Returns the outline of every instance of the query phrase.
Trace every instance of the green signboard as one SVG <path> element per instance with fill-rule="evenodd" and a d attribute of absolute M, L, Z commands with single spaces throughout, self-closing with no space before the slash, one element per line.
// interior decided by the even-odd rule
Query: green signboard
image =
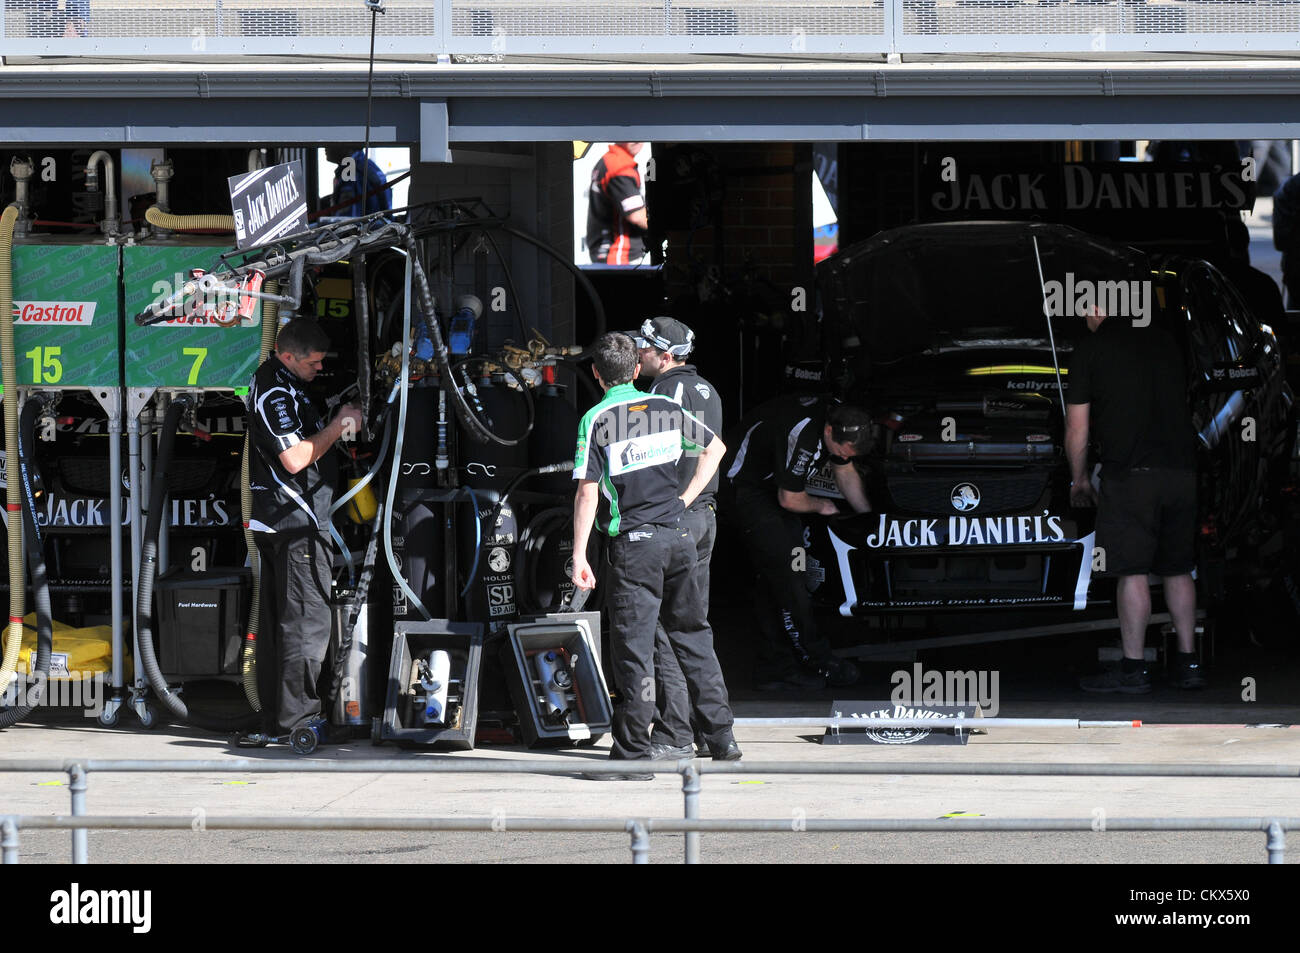
<path fill-rule="evenodd" d="M 118 301 L 119 273 L 119 247 L 107 245 L 38 244 L 16 246 L 13 250 L 13 314 L 18 385 L 60 389 L 120 386 L 120 344 L 121 322 Z"/>
<path fill-rule="evenodd" d="M 246 387 L 257 367 L 260 344 L 261 305 L 259 301 L 248 316 L 232 327 L 221 327 L 214 319 L 214 310 L 218 312 L 228 299 L 220 295 L 190 298 L 175 316 L 163 323 L 140 327 L 132 319 L 158 299 L 172 294 L 190 277 L 192 269 L 211 269 L 228 246 L 161 245 L 123 248 L 126 326 L 125 341 L 126 358 L 125 384 L 128 388 L 143 387 L 230 389 Z"/>

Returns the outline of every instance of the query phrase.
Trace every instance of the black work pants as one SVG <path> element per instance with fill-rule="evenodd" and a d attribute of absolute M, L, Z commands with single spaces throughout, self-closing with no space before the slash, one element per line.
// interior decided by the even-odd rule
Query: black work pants
<path fill-rule="evenodd" d="M 735 505 L 728 511 L 734 515 L 744 549 L 759 575 L 755 604 L 758 620 L 759 638 L 756 645 L 755 680 L 759 682 L 789 674 L 801 667 L 818 671 L 832 659 L 831 644 L 817 631 L 805 570 L 806 554 L 799 558 L 804 546 L 802 518 L 778 505 L 774 489 L 742 486 L 736 488 Z"/>
<path fill-rule="evenodd" d="M 608 608 L 610 620 L 613 671 L 620 698 L 614 713 L 612 759 L 648 759 L 651 721 L 655 711 L 655 670 L 653 661 L 656 629 L 661 618 L 669 645 L 683 673 L 694 716 L 708 744 L 724 749 L 732 739 L 733 716 L 715 651 L 696 572 L 696 548 L 683 524 L 670 527 L 644 526 L 621 533 L 610 542 Z"/>
<path fill-rule="evenodd" d="M 656 716 L 652 738 L 654 742 L 676 747 L 690 746 L 695 738 L 692 722 L 689 695 L 684 675 L 669 642 L 661 621 L 657 628 L 654 661 L 656 681 Z M 706 619 L 708 614 L 710 587 L 710 563 L 716 536 L 716 512 L 714 503 L 697 503 L 681 518 L 695 547 L 696 561 L 694 573 L 700 588 L 700 598 Z"/>
<path fill-rule="evenodd" d="M 322 710 L 317 685 L 331 633 L 331 545 L 328 537 L 320 534 L 292 535 L 255 532 L 260 561 L 260 621 L 257 642 L 257 672 L 258 690 L 263 712 L 263 731 L 273 736 L 282 736 L 320 716 Z"/>

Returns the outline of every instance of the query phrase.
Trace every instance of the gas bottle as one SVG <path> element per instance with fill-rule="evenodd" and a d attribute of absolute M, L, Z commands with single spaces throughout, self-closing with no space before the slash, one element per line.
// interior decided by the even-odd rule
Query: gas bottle
<path fill-rule="evenodd" d="M 564 386 L 548 383 L 538 389 L 535 399 L 536 406 L 535 423 L 528 442 L 529 467 L 539 467 L 573 459 L 575 451 L 579 416 L 567 397 Z M 532 492 L 552 494 L 556 496 L 573 496 L 571 472 L 560 472 L 532 478 L 524 487 Z"/>

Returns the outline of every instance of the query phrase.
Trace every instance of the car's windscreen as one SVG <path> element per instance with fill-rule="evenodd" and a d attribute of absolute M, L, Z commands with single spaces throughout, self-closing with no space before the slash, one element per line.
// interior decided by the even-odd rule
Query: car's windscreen
<path fill-rule="evenodd" d="M 1086 329 L 1082 314 L 1095 304 L 1108 314 L 1139 315 L 1144 308 L 1155 311 L 1149 268 L 1143 255 L 1131 249 L 1101 244 L 1071 230 L 1047 227 L 973 225 L 900 229 L 884 241 L 873 240 L 848 250 L 827 263 L 823 306 L 834 325 L 854 331 L 876 364 L 885 364 L 935 348 L 994 346 L 1045 346 L 1049 336 L 1044 314 L 1044 289 L 1053 316 L 1053 331 L 1059 350 L 1069 350 L 1072 340 Z"/>

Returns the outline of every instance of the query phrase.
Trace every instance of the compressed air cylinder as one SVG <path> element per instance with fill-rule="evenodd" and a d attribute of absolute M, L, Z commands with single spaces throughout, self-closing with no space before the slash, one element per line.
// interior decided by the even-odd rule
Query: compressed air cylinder
<path fill-rule="evenodd" d="M 429 678 L 421 680 L 421 684 L 426 693 L 425 702 L 425 724 L 442 723 L 445 717 L 447 702 L 448 687 L 450 680 L 450 656 L 445 650 L 432 650 L 428 657 Z"/>
<path fill-rule="evenodd" d="M 564 713 L 569 707 L 567 691 L 573 679 L 556 651 L 549 650 L 537 653 L 533 658 L 535 668 L 542 686 L 544 702 L 543 713 L 547 715 L 556 715 Z"/>
<path fill-rule="evenodd" d="M 559 385 L 545 385 L 537 390 L 536 398 L 536 420 L 528 441 L 529 467 L 539 467 L 573 459 L 579 416 Z M 565 470 L 557 473 L 535 477 L 527 483 L 527 489 L 539 493 L 549 493 L 559 497 L 571 498 L 573 493 L 571 471 Z"/>

